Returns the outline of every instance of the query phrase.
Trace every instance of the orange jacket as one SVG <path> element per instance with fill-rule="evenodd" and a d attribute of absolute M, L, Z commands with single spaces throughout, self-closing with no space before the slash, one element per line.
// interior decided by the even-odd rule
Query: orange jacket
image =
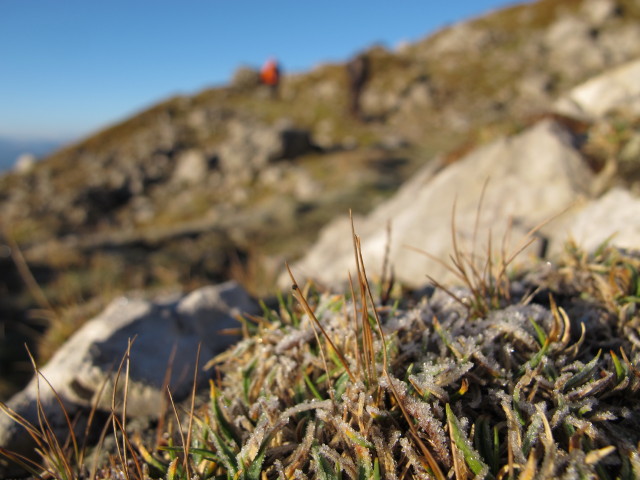
<path fill-rule="evenodd" d="M 261 71 L 261 80 L 264 84 L 269 85 L 277 85 L 279 81 L 279 68 L 277 62 L 274 60 L 269 60 L 263 67 Z"/>

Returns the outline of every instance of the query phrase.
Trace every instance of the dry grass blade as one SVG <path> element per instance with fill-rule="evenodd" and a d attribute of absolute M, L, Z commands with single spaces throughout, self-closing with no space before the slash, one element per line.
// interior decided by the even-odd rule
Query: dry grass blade
<path fill-rule="evenodd" d="M 352 212 L 350 210 L 350 218 L 355 259 L 358 276 L 358 283 L 360 287 L 360 297 L 362 302 L 361 317 L 361 326 L 364 357 L 364 361 L 368 379 L 372 379 L 376 373 L 375 360 L 375 353 L 373 343 L 373 336 L 371 326 L 369 322 L 366 294 L 367 294 L 365 282 L 362 279 L 361 258 L 359 254 L 361 250 L 360 238 L 355 234 Z M 354 306 L 355 304 L 355 295 L 354 297 Z M 376 311 L 374 306 L 374 312 Z"/>
<path fill-rule="evenodd" d="M 127 404 L 129 385 L 130 359 L 131 350 L 136 337 L 128 340 L 127 348 L 118 368 L 113 384 L 112 400 L 111 407 L 111 417 L 115 443 L 118 456 L 122 468 L 123 474 L 127 480 L 131 479 L 127 452 L 132 452 L 131 458 L 135 465 L 138 478 L 143 478 L 142 470 L 140 465 L 134 452 L 134 448 L 128 437 L 126 430 Z M 116 414 L 118 385 L 124 367 L 125 372 L 121 421 Z M 122 443 L 118 442 L 119 432 L 122 437 Z"/>
<path fill-rule="evenodd" d="M 35 451 L 46 452 L 46 440 L 41 432 L 33 425 L 23 417 L 2 402 L 0 402 L 0 410 L 15 422 L 21 426 L 26 430 L 37 446 Z M 35 477 L 40 477 L 42 473 L 48 471 L 47 466 L 40 464 L 33 460 L 25 456 L 0 447 L 0 454 L 26 471 L 30 473 Z"/>
<path fill-rule="evenodd" d="M 367 294 L 369 298 L 377 325 L 380 326 L 380 322 L 373 298 L 368 283 L 361 254 L 361 247 L 360 238 L 355 235 L 355 241 L 359 280 L 361 288 L 362 308 L 363 347 L 365 350 L 365 358 L 367 361 L 367 367 L 370 372 L 370 378 L 377 373 L 372 329 L 369 323 L 369 318 L 367 304 Z M 380 338 L 382 342 L 383 358 L 383 365 L 386 366 L 388 362 L 387 358 L 385 338 L 382 334 Z"/>
<path fill-rule="evenodd" d="M 364 359 L 362 358 L 362 354 L 359 343 L 357 334 L 358 330 L 358 320 L 357 305 L 355 301 L 355 292 L 352 279 L 349 273 L 349 282 L 351 297 L 354 301 L 352 302 L 353 306 L 353 332 L 355 332 L 354 339 L 354 346 L 356 362 L 356 367 L 357 371 L 361 371 L 361 365 L 364 364 Z M 367 375 L 367 381 L 369 380 L 370 376 Z"/>
<path fill-rule="evenodd" d="M 29 434 L 34 440 L 38 441 L 40 437 L 40 433 L 37 428 L 33 425 L 27 420 L 12 409 L 3 402 L 0 402 L 0 410 L 14 421 L 22 426 Z"/>
<path fill-rule="evenodd" d="M 468 284 L 469 282 L 469 278 L 465 268 L 465 263 L 460 252 L 460 249 L 457 242 L 456 216 L 457 196 L 454 200 L 452 207 L 451 222 L 451 236 L 453 251 L 453 255 L 452 259 L 457 270 L 460 274 L 461 279 Z M 474 236 L 475 239 L 475 233 Z"/>
<path fill-rule="evenodd" d="M 389 301 L 394 281 L 394 274 L 392 265 L 390 263 L 391 239 L 392 232 L 391 225 L 391 221 L 388 221 L 386 227 L 387 240 L 385 243 L 385 247 L 381 272 L 380 286 L 381 290 L 380 297 L 380 301 L 381 305 L 386 305 Z M 349 213 L 351 219 L 352 229 L 353 227 L 352 213 L 350 209 Z"/>
<path fill-rule="evenodd" d="M 102 449 L 106 437 L 108 432 L 112 413 L 110 415 L 103 427 L 98 440 L 95 450 L 94 457 L 91 468 L 89 478 L 94 480 L 96 477 L 96 472 L 98 471 L 100 459 L 99 454 Z"/>
<path fill-rule="evenodd" d="M 48 473 L 46 467 L 27 457 L 8 450 L 4 448 L 0 447 L 0 455 L 3 456 L 36 478 L 41 478 L 44 476 L 43 472 Z"/>
<path fill-rule="evenodd" d="M 97 412 L 99 403 L 105 391 L 108 381 L 108 377 L 105 377 L 92 404 L 84 431 L 83 443 L 80 452 L 79 465 L 84 464 L 85 453 L 88 446 L 89 435 L 95 416 Z M 90 478 L 94 478 L 97 467 L 96 463 L 97 461 L 100 448 L 95 449 L 95 460 L 93 468 L 92 467 Z M 106 433 L 106 429 L 108 429 L 108 421 L 103 428 L 98 447 L 102 447 L 102 442 Z"/>
<path fill-rule="evenodd" d="M 162 397 L 162 401 L 158 417 L 158 425 L 156 431 L 155 449 L 162 443 L 162 437 L 163 433 L 169 406 L 167 397 L 163 395 Z M 177 346 L 174 344 L 168 359 L 167 366 L 163 380 L 161 392 L 166 392 L 169 386 L 171 377 L 173 372 L 173 367 L 177 350 Z"/>
<path fill-rule="evenodd" d="M 190 471 L 190 461 L 189 452 L 191 444 L 191 438 L 193 427 L 193 421 L 195 413 L 195 405 L 197 385 L 198 375 L 198 371 L 201 349 L 201 345 L 199 342 L 197 350 L 192 389 L 188 428 L 186 442 L 184 446 L 185 449 L 184 454 L 184 466 L 187 478 L 191 478 Z"/>
<path fill-rule="evenodd" d="M 490 177 L 487 177 L 484 182 L 482 188 L 476 211 L 476 217 L 475 215 L 473 234 L 472 236 L 471 263 L 475 265 L 475 257 L 477 234 L 479 230 L 479 226 L 481 213 L 485 195 L 488 183 L 489 183 Z M 452 219 L 453 221 L 453 214 Z"/>
<path fill-rule="evenodd" d="M 35 451 L 42 457 L 42 463 L 37 462 L 22 455 L 4 449 L 0 449 L 0 454 L 2 454 L 35 476 L 40 477 L 46 473 L 51 476 L 59 478 L 75 478 L 80 475 L 85 465 L 85 455 L 90 429 L 93 423 L 99 399 L 103 392 L 106 385 L 106 381 L 102 383 L 101 387 L 89 413 L 85 426 L 83 443 L 80 447 L 76 434 L 76 424 L 71 420 L 62 399 L 53 386 L 37 367 L 35 360 L 31 352 L 27 349 L 36 377 L 36 404 L 38 420 L 38 426 L 34 425 L 4 404 L 0 402 L 0 409 L 14 421 L 25 429 L 36 445 Z M 62 444 L 54 427 L 49 421 L 48 414 L 42 405 L 40 389 L 40 379 L 45 381 L 61 411 L 65 421 L 68 434 L 66 442 Z M 94 478 L 96 469 L 93 468 L 89 478 Z M 96 458 L 100 448 L 101 442 L 96 451 Z"/>
<path fill-rule="evenodd" d="M 457 196 L 454 200 L 452 208 L 451 221 L 451 237 L 453 249 L 453 255 L 451 259 L 455 271 L 459 272 L 460 277 L 464 284 L 468 286 L 475 298 L 484 298 L 491 293 L 491 284 L 493 281 L 492 275 L 493 275 L 491 258 L 492 254 L 491 239 L 491 229 L 488 233 L 488 243 L 486 260 L 484 265 L 481 269 L 477 266 L 478 261 L 476 257 L 476 243 L 479 227 L 480 217 L 488 180 L 486 179 L 482 189 L 480 199 L 476 211 L 473 234 L 472 235 L 472 248 L 470 254 L 465 253 L 460 247 L 458 243 L 458 234 L 456 224 L 456 218 Z"/>
<path fill-rule="evenodd" d="M 535 455 L 535 450 L 532 450 L 529 455 L 527 462 L 517 480 L 532 480 L 535 478 L 537 461 Z"/>
<path fill-rule="evenodd" d="M 552 431 L 546 416 L 540 405 L 538 403 L 535 407 L 542 421 L 544 429 L 544 434 L 541 439 L 545 450 L 545 452 L 542 465 L 538 471 L 541 478 L 551 478 L 554 473 L 556 453 L 557 453 L 557 446 L 554 440 Z"/>
<path fill-rule="evenodd" d="M 2 232 L 5 240 L 9 246 L 12 258 L 20 276 L 31 294 L 39 305 L 43 309 L 49 313 L 49 319 L 58 320 L 58 314 L 49 301 L 38 283 L 34 277 L 17 243 L 5 227 Z"/>
<path fill-rule="evenodd" d="M 517 257 L 536 240 L 536 234 L 547 224 L 570 209 L 571 205 L 537 224 L 527 232 L 511 254 L 507 253 L 506 248 L 507 240 L 510 236 L 512 222 L 510 221 L 502 239 L 501 252 L 498 262 L 494 262 L 491 229 L 489 229 L 488 234 L 486 257 L 482 260 L 476 252 L 481 210 L 487 186 L 485 181 L 476 213 L 472 238 L 472 251 L 466 254 L 459 242 L 459 235 L 456 225 L 456 218 L 457 198 L 453 202 L 451 218 L 451 242 L 453 251 L 447 262 L 426 251 L 409 245 L 404 246 L 409 249 L 424 255 L 441 266 L 467 287 L 471 294 L 472 302 L 464 301 L 431 276 L 426 276 L 433 284 L 444 291 L 456 301 L 468 308 L 474 316 L 483 317 L 492 309 L 498 307 L 502 301 L 508 301 L 510 296 L 510 284 L 507 270 Z"/>
<path fill-rule="evenodd" d="M 559 325 L 561 322 L 563 325 L 563 332 L 562 337 L 560 341 L 563 349 L 567 347 L 569 343 L 571 337 L 570 333 L 571 329 L 570 319 L 566 313 L 563 309 L 558 307 L 552 295 L 549 295 L 550 311 L 551 311 L 555 322 Z"/>
<path fill-rule="evenodd" d="M 383 364 L 383 373 L 389 385 L 389 387 L 409 427 L 411 436 L 419 448 L 426 460 L 425 468 L 430 469 L 438 480 L 445 480 L 445 477 L 437 462 L 432 454 L 420 438 L 413 422 L 412 418 L 407 411 L 393 381 L 388 369 L 388 357 L 386 349 L 386 342 L 380 319 L 377 312 L 366 273 L 360 242 L 355 233 L 352 221 L 352 230 L 354 233 L 354 245 L 356 249 L 357 270 L 359 282 L 366 293 L 371 303 L 376 323 L 382 344 Z M 366 309 L 366 296 L 363 300 L 363 308 Z"/>
<path fill-rule="evenodd" d="M 319 324 L 319 322 L 313 313 L 293 276 L 293 275 L 289 268 L 288 263 L 286 266 L 293 283 L 293 287 L 294 295 L 310 317 L 314 320 L 311 323 L 313 331 L 322 361 L 326 376 L 327 390 L 332 400 L 335 402 L 334 393 L 330 371 L 324 350 L 318 331 L 318 326 L 325 336 L 324 338 L 329 340 L 330 346 L 332 343 L 327 336 L 323 329 Z"/>
<path fill-rule="evenodd" d="M 455 277 L 460 281 L 464 282 L 465 279 L 461 273 L 446 262 L 434 255 L 422 249 L 409 245 L 402 245 L 406 248 L 421 254 L 427 257 L 431 260 L 437 263 L 451 273 Z"/>
<path fill-rule="evenodd" d="M 559 212 L 542 221 L 530 229 L 523 237 L 520 243 L 509 257 L 502 262 L 502 267 L 498 275 L 500 277 L 506 274 L 506 270 L 511 263 L 528 247 L 536 240 L 535 236 L 542 228 L 568 211 L 574 206 L 575 202 L 574 202 Z"/>
<path fill-rule="evenodd" d="M 589 452 L 585 457 L 585 463 L 589 464 L 593 464 L 597 463 L 601 460 L 615 451 L 616 447 L 612 446 L 608 446 Z"/>
<path fill-rule="evenodd" d="M 290 277 L 292 281 L 292 287 L 294 294 L 301 305 L 314 324 L 320 331 L 333 350 L 338 356 L 350 379 L 355 383 L 356 379 L 349 367 L 347 362 L 342 353 L 335 345 L 313 312 L 294 277 L 288 264 L 285 264 Z"/>
<path fill-rule="evenodd" d="M 72 468 L 66 455 L 64 447 L 60 443 L 54 429 L 50 423 L 46 413 L 41 403 L 40 384 L 40 377 L 44 380 L 51 390 L 64 415 L 69 432 L 70 439 L 73 444 L 77 460 L 78 454 L 77 443 L 73 425 L 61 399 L 53 387 L 39 370 L 33 356 L 27 347 L 26 348 L 36 376 L 36 396 L 37 412 L 40 431 L 46 448 L 41 450 L 41 454 L 47 459 L 53 462 L 53 467 L 65 472 L 69 479 L 73 475 Z"/>

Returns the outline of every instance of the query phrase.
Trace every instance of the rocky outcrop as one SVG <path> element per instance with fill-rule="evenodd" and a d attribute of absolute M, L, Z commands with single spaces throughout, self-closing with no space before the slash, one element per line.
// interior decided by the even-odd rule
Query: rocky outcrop
<path fill-rule="evenodd" d="M 172 174 L 171 181 L 181 185 L 189 185 L 196 184 L 202 181 L 202 178 L 206 177 L 210 169 L 215 168 L 218 160 L 216 155 L 212 158 L 208 158 L 202 150 L 194 149 L 182 151 L 177 157 L 175 168 Z"/>
<path fill-rule="evenodd" d="M 390 199 L 366 217 L 355 222 L 355 226 L 362 239 L 362 248 L 369 274 L 380 277 L 386 249 L 397 280 L 404 285 L 419 287 L 426 283 L 428 275 L 442 282 L 453 279 L 452 274 L 440 263 L 417 251 L 421 250 L 446 262 L 452 253 L 452 217 L 455 203 L 455 233 L 460 247 L 469 252 L 473 251 L 482 256 L 490 246 L 494 249 L 503 248 L 503 239 L 507 239 L 506 252 L 513 252 L 529 230 L 579 201 L 588 198 L 594 175 L 573 145 L 571 134 L 553 121 L 544 121 L 517 136 L 503 138 L 472 152 L 458 162 L 435 174 L 428 166 Z M 301 261 L 294 264 L 293 272 L 304 277 L 311 277 L 322 283 L 333 285 L 346 282 L 348 271 L 354 272 L 350 226 L 345 218 L 335 222 L 324 230 L 318 242 Z M 386 226 L 391 223 L 391 239 L 387 235 Z M 476 225 L 477 229 L 475 247 L 473 242 Z M 488 181 L 483 198 L 484 181 Z M 289 282 L 284 277 L 281 285 Z"/>
<path fill-rule="evenodd" d="M 289 121 L 285 120 L 273 126 L 258 125 L 241 121 L 230 122 L 227 127 L 230 133 L 229 139 L 219 147 L 220 167 L 223 173 L 229 177 L 230 184 L 247 183 L 254 179 L 258 173 L 265 169 L 269 164 L 279 160 L 292 159 L 309 153 L 315 150 L 309 131 L 293 126 Z"/>
<path fill-rule="evenodd" d="M 48 363 L 39 369 L 40 375 L 35 377 L 26 388 L 8 401 L 7 406 L 27 421 L 35 425 L 39 425 L 38 402 L 43 410 L 53 431 L 64 439 L 68 431 L 66 420 L 58 401 L 62 402 L 67 413 L 72 418 L 83 410 L 85 414 L 95 405 L 99 411 L 110 411 L 114 400 L 117 413 L 121 413 L 125 405 L 124 389 L 127 382 L 126 411 L 129 416 L 151 418 L 160 414 L 169 388 L 175 401 L 185 399 L 192 391 L 198 347 L 200 353 L 196 383 L 200 386 L 211 374 L 203 369 L 204 364 L 239 338 L 224 330 L 239 329 L 238 315 L 257 312 L 257 305 L 242 288 L 232 282 L 201 288 L 185 296 L 165 296 L 152 301 L 123 297 L 114 301 L 98 316 L 89 321 L 62 346 Z M 24 429 L 3 412 L 0 416 L 0 446 L 20 454 L 33 455 L 33 441 Z M 126 358 L 129 362 L 125 369 L 118 373 L 121 360 Z M 125 357 L 130 343 L 129 357 Z"/>
<path fill-rule="evenodd" d="M 618 25 L 618 28 L 612 28 L 624 14 L 624 7 L 614 0 L 589 0 L 582 3 L 575 12 L 563 11 L 548 28 L 543 39 L 543 44 L 549 53 L 551 68 L 569 78 L 576 79 L 584 78 L 585 73 L 590 76 L 625 59 L 626 53 L 633 50 L 640 37 L 640 30 L 637 25 Z"/>
<path fill-rule="evenodd" d="M 570 239 L 589 252 L 606 242 L 625 249 L 637 249 L 640 244 L 640 224 L 635 220 L 639 199 L 625 189 L 610 187 L 625 183 L 625 178 L 615 179 L 616 171 L 632 172 L 639 159 L 639 133 L 631 127 L 617 127 L 617 141 L 608 116 L 618 111 L 625 125 L 634 125 L 633 120 L 640 115 L 640 62 L 633 61 L 589 80 L 571 90 L 556 102 L 559 123 L 545 119 L 517 136 L 505 137 L 470 153 L 454 164 L 435 174 L 433 166 L 426 167 L 393 197 L 366 217 L 355 221 L 356 230 L 362 238 L 362 249 L 371 274 L 380 276 L 385 254 L 394 268 L 395 278 L 404 285 L 416 287 L 425 284 L 427 275 L 440 281 L 455 280 L 455 275 L 443 265 L 452 254 L 452 215 L 455 202 L 455 233 L 458 246 L 464 251 L 483 255 L 492 244 L 494 253 L 509 254 L 528 231 L 541 222 L 563 213 L 535 234 L 543 240 L 541 253 L 558 255 Z M 343 217 L 323 230 L 320 240 L 293 269 L 298 275 L 331 285 L 345 283 L 348 270 L 353 271 L 350 223 Z M 594 162 L 593 153 L 599 150 L 604 152 L 604 164 Z M 596 17 L 601 19 L 613 14 L 611 9 L 603 9 Z M 490 180 L 480 206 L 484 179 Z M 289 281 L 283 274 L 279 283 L 285 287 Z M 391 238 L 387 236 L 385 225 L 391 224 Z M 336 260 L 327 265 L 326 257 Z"/>
<path fill-rule="evenodd" d="M 556 102 L 555 109 L 560 113 L 573 117 L 592 121 L 602 117 L 614 110 L 620 109 L 631 115 L 640 115 L 640 60 L 635 60 L 604 73 L 576 87 Z"/>
<path fill-rule="evenodd" d="M 36 156 L 32 154 L 28 153 L 21 154 L 16 160 L 14 167 L 13 166 L 14 171 L 20 174 L 25 174 L 32 170 L 37 160 Z"/>
<path fill-rule="evenodd" d="M 377 102 L 368 102 L 379 110 L 385 108 L 391 122 L 402 123 L 419 120 L 414 135 L 428 135 L 429 129 L 455 131 L 461 134 L 476 129 L 479 124 L 502 122 L 502 118 L 527 118 L 550 109 L 556 99 L 569 89 L 595 75 L 640 56 L 640 25 L 636 22 L 625 22 L 627 17 L 637 14 L 637 8 L 614 0 L 585 0 L 571 3 L 541 0 L 507 8 L 479 18 L 453 25 L 385 59 L 384 64 L 389 71 L 405 73 L 380 82 L 374 77 L 366 98 L 379 97 Z M 473 66 L 471 75 L 462 71 L 461 65 Z M 422 69 L 410 61 L 413 57 L 420 58 Z M 414 139 L 413 129 L 408 128 L 409 138 Z M 432 118 L 424 118 L 427 111 L 432 113 Z"/>
<path fill-rule="evenodd" d="M 640 219 L 637 214 L 640 208 L 640 198 L 634 195 L 627 190 L 619 188 L 614 188 L 605 194 L 582 205 L 564 218 L 560 218 L 552 230 L 552 242 L 549 247 L 552 255 L 561 253 L 567 241 L 571 241 L 589 253 L 606 244 L 631 251 L 640 250 Z"/>

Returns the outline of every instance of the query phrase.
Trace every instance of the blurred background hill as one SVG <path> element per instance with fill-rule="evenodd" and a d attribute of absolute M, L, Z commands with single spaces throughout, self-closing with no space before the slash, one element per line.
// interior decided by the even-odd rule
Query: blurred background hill
<path fill-rule="evenodd" d="M 302 73 L 321 63 L 343 61 L 357 51 L 378 43 L 392 47 L 419 39 L 428 33 L 456 22 L 508 4 L 511 0 L 483 0 L 426 6 L 418 0 L 408 0 L 399 5 L 353 1 L 347 9 L 342 1 L 329 0 L 320 5 L 283 0 L 274 4 L 247 0 L 226 3 L 190 1 L 178 3 L 172 0 L 142 0 L 133 4 L 124 0 L 94 3 L 72 0 L 62 4 L 50 0 L 40 1 L 36 10 L 30 2 L 7 0 L 0 3 L 0 55 L 3 59 L 3 74 L 0 80 L 0 135 L 14 139 L 46 138 L 66 141 L 81 139 L 122 121 L 167 98 L 226 84 L 239 65 L 259 66 L 270 56 L 277 56 L 288 73 Z"/>
<path fill-rule="evenodd" d="M 258 66 L 238 64 L 229 82 L 191 94 L 174 95 L 56 151 L 37 163 L 0 176 L 0 215 L 4 237 L 0 238 L 2 341 L 0 370 L 6 396 L 22 382 L 30 369 L 22 350 L 26 339 L 44 360 L 75 329 L 114 296 L 125 291 L 189 290 L 204 284 L 236 279 L 255 296 L 271 296 L 284 261 L 299 258 L 316 239 L 322 226 L 345 211 L 368 212 L 395 192 L 413 173 L 429 162 L 439 170 L 474 148 L 502 135 L 517 132 L 550 114 L 554 101 L 581 81 L 640 56 L 640 4 L 631 0 L 541 0 L 517 5 L 444 28 L 417 41 L 389 48 L 375 44 L 361 49 L 370 63 L 370 76 L 361 96 L 363 119 L 350 116 L 346 58 L 299 71 L 287 72 L 287 63 L 277 99 L 258 80 Z M 25 287 L 25 272 L 19 269 L 22 256 L 47 302 Z M 587 136 L 590 126 L 588 120 L 560 119 Z M 593 155 L 593 169 L 601 168 L 606 153 Z"/>

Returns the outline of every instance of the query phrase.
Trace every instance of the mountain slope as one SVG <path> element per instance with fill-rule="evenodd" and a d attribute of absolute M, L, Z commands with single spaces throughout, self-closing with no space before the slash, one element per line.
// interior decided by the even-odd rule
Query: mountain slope
<path fill-rule="evenodd" d="M 131 289 L 186 288 L 235 277 L 256 294 L 273 292 L 273 281 L 285 258 L 300 257 L 326 222 L 350 208 L 365 213 L 391 194 L 426 161 L 451 162 L 462 153 L 503 133 L 517 131 L 546 113 L 557 97 L 588 77 L 640 55 L 640 6 L 629 0 L 543 0 L 514 7 L 450 27 L 393 53 L 377 46 L 367 51 L 372 73 L 363 93 L 362 105 L 367 121 L 361 122 L 347 115 L 349 99 L 344 64 L 326 64 L 306 73 L 284 77 L 279 99 L 272 99 L 249 72 L 240 70 L 230 85 L 189 96 L 172 98 L 76 144 L 54 153 L 25 174 L 10 173 L 0 177 L 0 211 L 4 232 L 17 242 L 56 311 L 51 313 L 62 337 L 89 313 L 74 311 L 75 306 Z M 5 276 L 3 289 L 14 293 L 2 308 L 12 311 L 5 339 L 15 343 L 18 323 L 33 302 L 17 280 Z"/>

